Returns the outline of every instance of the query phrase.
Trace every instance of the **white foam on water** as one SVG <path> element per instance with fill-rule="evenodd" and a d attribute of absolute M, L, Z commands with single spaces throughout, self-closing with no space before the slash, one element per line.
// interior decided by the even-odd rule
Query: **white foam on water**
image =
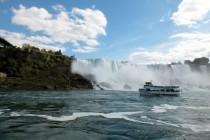
<path fill-rule="evenodd" d="M 11 109 L 0 109 L 0 115 L 4 113 L 4 111 L 7 111 Z"/>
<path fill-rule="evenodd" d="M 200 110 L 209 110 L 210 108 L 210 107 L 201 106 L 195 107 L 197 106 L 181 106 L 186 109 Z"/>
<path fill-rule="evenodd" d="M 60 97 L 56 96 L 52 96 L 54 97 L 48 96 L 30 96 L 26 95 L 28 96 L 23 96 L 21 97 L 30 98 L 36 98 L 43 99 L 41 98 L 46 99 L 65 99 L 69 97 L 64 97 L 60 96 L 62 97 L 58 96 Z"/>
<path fill-rule="evenodd" d="M 184 128 L 190 129 L 194 132 L 210 132 L 210 124 L 194 125 L 196 124 L 179 124 Z"/>
<path fill-rule="evenodd" d="M 4 113 L 0 108 L 0 115 Z"/>
<path fill-rule="evenodd" d="M 141 116 L 142 119 L 146 119 L 150 121 L 150 122 L 154 122 L 154 124 L 161 125 L 165 125 L 179 128 L 183 128 L 192 130 L 192 131 L 197 133 L 200 132 L 210 132 L 210 124 L 199 124 L 201 125 L 195 124 L 181 124 L 177 123 L 176 125 L 176 123 L 172 123 L 167 121 L 152 119 L 146 116 Z"/>
<path fill-rule="evenodd" d="M 17 112 L 11 112 L 10 116 L 15 117 L 21 116 L 22 115 Z"/>
<path fill-rule="evenodd" d="M 200 125 L 192 124 L 178 124 L 167 122 L 168 121 L 158 120 L 152 119 L 146 116 L 141 116 L 141 118 L 146 119 L 150 121 L 154 122 L 154 124 L 160 125 L 164 125 L 180 128 L 184 128 L 192 130 L 192 131 L 197 133 L 198 132 L 209 132 L 210 130 L 210 124 L 204 124 Z M 156 122 L 158 123 L 155 123 Z"/>
<path fill-rule="evenodd" d="M 159 106 L 154 106 L 152 109 L 153 112 L 156 113 L 161 113 L 166 112 L 166 109 L 163 108 Z"/>
<path fill-rule="evenodd" d="M 167 104 L 163 104 L 162 107 L 163 107 L 170 110 L 172 109 L 176 109 L 180 107 L 178 106 L 176 106 Z"/>
<path fill-rule="evenodd" d="M 179 106 L 175 106 L 167 104 L 165 104 L 158 106 L 154 106 L 152 109 L 153 112 L 156 113 L 162 113 L 168 111 L 166 110 L 171 110 L 179 108 Z"/>
<path fill-rule="evenodd" d="M 156 113 L 160 113 L 167 112 L 167 110 L 174 110 L 180 108 L 188 109 L 199 110 L 206 110 L 210 109 L 210 107 L 204 106 L 196 106 L 198 107 L 194 106 L 176 106 L 167 104 L 163 104 L 159 106 L 153 106 L 152 111 L 152 112 Z"/>
<path fill-rule="evenodd" d="M 180 125 L 178 124 L 170 123 L 165 121 L 159 120 L 157 120 L 155 121 L 161 124 L 167 125 L 167 126 L 180 127 Z"/>
<path fill-rule="evenodd" d="M 141 116 L 142 119 L 145 119 L 149 121 L 142 121 L 133 119 L 128 117 L 130 115 L 132 115 L 142 113 L 141 111 L 136 111 L 138 112 L 122 112 L 106 113 L 108 114 L 103 113 L 85 112 L 81 112 L 73 113 L 72 115 L 68 116 L 64 116 L 56 117 L 48 115 L 30 114 L 23 114 L 16 112 L 11 112 L 10 116 L 14 117 L 18 117 L 22 116 L 27 117 L 38 117 L 43 118 L 48 120 L 53 121 L 63 122 L 77 120 L 75 119 L 84 117 L 93 116 L 102 116 L 106 118 L 113 119 L 122 119 L 133 122 L 146 124 L 155 125 L 164 125 L 181 128 L 184 128 L 192 130 L 194 132 L 206 132 L 210 131 L 210 124 L 204 125 L 185 124 L 176 124 L 161 120 L 158 120 L 152 119 L 146 116 Z"/>
<path fill-rule="evenodd" d="M 152 119 L 146 116 L 141 116 L 142 119 L 146 119 L 150 121 L 151 122 L 153 122 L 153 124 L 160 125 L 164 125 L 176 127 L 180 127 L 179 126 L 178 124 L 175 124 L 168 122 L 162 120 Z"/>
<path fill-rule="evenodd" d="M 146 116 L 141 116 L 142 119 L 148 119 L 148 117 Z"/>
<path fill-rule="evenodd" d="M 133 119 L 128 117 L 128 116 L 136 114 L 142 113 L 142 111 L 138 111 L 134 112 L 119 112 L 107 113 L 103 113 L 87 112 L 78 112 L 71 114 L 73 115 L 67 116 L 62 116 L 56 117 L 48 115 L 31 114 L 22 114 L 17 112 L 13 112 L 12 111 L 11 116 L 16 117 L 22 116 L 27 117 L 38 117 L 43 118 L 48 120 L 53 121 L 63 122 L 76 120 L 78 118 L 93 116 L 100 116 L 110 119 L 123 119 L 128 121 L 140 123 L 154 125 L 154 123 L 152 122 L 147 122 Z"/>
<path fill-rule="evenodd" d="M 71 114 L 73 115 L 67 116 L 62 116 L 56 117 L 48 115 L 31 114 L 22 114 L 17 112 L 13 112 L 9 115 L 14 116 L 22 116 L 35 117 L 39 117 L 44 118 L 48 120 L 55 121 L 62 121 L 60 122 L 70 121 L 74 120 L 78 118 L 92 116 L 102 116 L 106 118 L 115 119 L 124 119 L 129 121 L 138 122 L 138 120 L 136 120 L 126 117 L 130 115 L 142 113 L 142 111 L 137 111 L 135 112 L 122 112 L 106 113 L 102 113 L 86 112 L 78 112 Z"/>
<path fill-rule="evenodd" d="M 210 132 L 210 124 L 199 124 L 201 125 L 195 124 L 176 124 L 160 120 L 156 120 L 156 122 L 170 126 L 181 128 L 184 128 L 192 130 L 192 131 L 197 133 L 200 132 Z"/>

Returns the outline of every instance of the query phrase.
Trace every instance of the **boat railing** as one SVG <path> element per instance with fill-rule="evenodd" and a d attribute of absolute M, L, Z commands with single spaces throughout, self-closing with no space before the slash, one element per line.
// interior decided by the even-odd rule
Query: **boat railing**
<path fill-rule="evenodd" d="M 157 88 L 179 88 L 179 86 L 160 86 L 148 85 L 144 85 L 144 87 Z"/>

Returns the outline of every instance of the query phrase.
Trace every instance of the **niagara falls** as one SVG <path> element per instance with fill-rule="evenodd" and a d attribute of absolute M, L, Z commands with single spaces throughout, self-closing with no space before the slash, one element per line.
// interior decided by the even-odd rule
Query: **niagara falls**
<path fill-rule="evenodd" d="M 139 87 L 143 85 L 145 81 L 152 81 L 160 85 L 168 85 L 172 84 L 179 85 L 183 88 L 188 89 L 194 88 L 209 89 L 210 87 L 210 66 L 208 63 L 204 65 L 198 65 L 193 67 L 189 65 L 185 64 L 154 64 L 148 65 L 138 64 L 134 64 L 127 62 L 114 61 L 103 59 L 93 59 L 89 60 L 75 60 L 73 63 L 72 72 L 81 74 L 88 79 L 94 84 L 97 90 L 97 85 L 107 90 L 120 90 L 137 91 Z"/>

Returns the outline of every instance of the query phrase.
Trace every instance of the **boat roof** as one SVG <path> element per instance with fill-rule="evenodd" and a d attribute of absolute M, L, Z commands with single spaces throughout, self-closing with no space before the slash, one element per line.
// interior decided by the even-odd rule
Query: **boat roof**
<path fill-rule="evenodd" d="M 179 88 L 179 86 L 161 86 L 153 85 L 152 82 L 145 82 L 145 85 L 144 86 L 152 87 L 157 88 L 168 88 L 166 89 L 173 88 Z"/>

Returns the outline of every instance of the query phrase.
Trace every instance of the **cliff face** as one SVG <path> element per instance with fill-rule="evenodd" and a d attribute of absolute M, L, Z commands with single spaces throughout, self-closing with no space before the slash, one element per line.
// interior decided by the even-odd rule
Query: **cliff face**
<path fill-rule="evenodd" d="M 9 89 L 14 90 L 12 89 L 29 90 L 48 90 L 48 89 L 52 90 L 75 89 L 93 89 L 92 84 L 86 79 L 79 74 L 75 74 L 71 72 L 71 65 L 74 58 L 63 55 L 60 51 L 56 52 L 48 51 L 39 49 L 29 45 L 25 45 L 20 48 L 14 46 L 5 40 L 0 37 L 0 74 L 1 72 L 0 79 L 0 89 L 5 89 L 5 90 Z"/>

